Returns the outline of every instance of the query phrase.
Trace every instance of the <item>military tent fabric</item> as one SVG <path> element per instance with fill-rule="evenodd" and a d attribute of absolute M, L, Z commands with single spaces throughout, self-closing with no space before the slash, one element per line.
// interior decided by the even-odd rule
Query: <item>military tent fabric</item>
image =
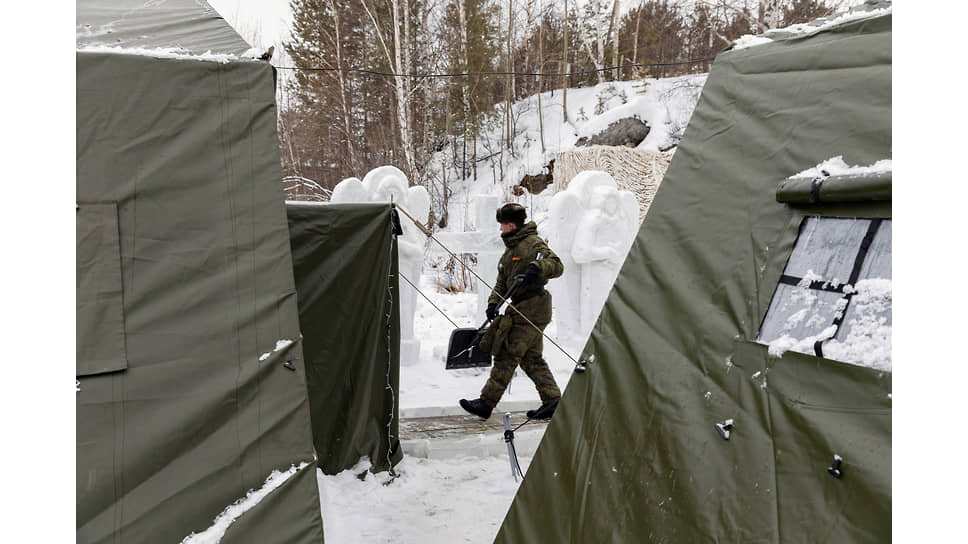
<path fill-rule="evenodd" d="M 891 217 L 890 201 L 795 205 L 776 202 L 776 190 L 781 181 L 838 155 L 849 164 L 868 165 L 891 156 L 891 15 L 867 17 L 810 34 L 719 54 L 683 139 L 582 354 L 595 357 L 585 373 L 573 376 L 495 540 L 500 543 L 563 542 L 885 542 L 891 539 L 891 374 L 790 351 L 776 359 L 754 341 L 805 216 L 813 215 L 851 217 Z M 734 420 L 729 441 L 723 439 L 714 425 Z M 842 457 L 842 479 L 829 474 L 835 455 Z"/>
<path fill-rule="evenodd" d="M 241 55 L 251 48 L 225 21 L 211 6 L 200 0 L 167 0 L 160 2 L 147 2 L 143 0 L 77 0 L 76 21 L 76 38 L 78 49 L 97 47 L 110 47 L 122 49 L 164 49 L 192 55 L 202 55 L 207 53 Z"/>
<path fill-rule="evenodd" d="M 116 215 L 122 313 L 107 333 L 79 329 L 78 345 L 123 340 L 126 369 L 79 377 L 76 399 L 76 521 L 78 542 L 177 542 L 209 528 L 222 510 L 262 487 L 272 472 L 307 465 L 231 525 L 222 542 L 323 542 L 297 305 L 279 161 L 272 66 L 258 61 L 209 62 L 189 59 L 158 59 L 143 55 L 76 52 L 78 252 L 83 245 L 81 213 L 107 202 Z M 97 294 L 82 287 L 79 254 L 78 303 Z"/>
<path fill-rule="evenodd" d="M 319 466 L 326 474 L 336 474 L 357 464 L 362 457 L 368 458 L 374 471 L 388 470 L 402 459 L 398 430 L 399 384 L 399 308 L 397 244 L 392 231 L 392 207 L 388 204 L 304 204 L 289 202 L 287 206 L 300 321 L 304 338 L 303 351 L 305 356 L 314 441 Z"/>

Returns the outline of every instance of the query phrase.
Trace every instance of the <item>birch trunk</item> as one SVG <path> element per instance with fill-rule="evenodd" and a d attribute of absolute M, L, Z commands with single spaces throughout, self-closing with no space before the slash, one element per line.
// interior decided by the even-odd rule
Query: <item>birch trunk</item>
<path fill-rule="evenodd" d="M 350 161 L 350 167 L 353 172 L 357 172 L 359 167 L 359 163 L 355 154 L 351 129 L 349 108 L 347 102 L 347 95 L 345 79 L 345 74 L 343 71 L 343 62 L 341 32 L 341 23 L 338 11 L 333 0 L 329 0 L 330 8 L 332 12 L 336 43 L 337 69 L 337 74 L 340 91 L 340 98 L 342 111 L 344 135 L 346 142 L 346 146 Z"/>
<path fill-rule="evenodd" d="M 562 63 L 563 73 L 567 74 L 563 76 L 562 95 L 562 102 L 563 122 L 568 123 L 567 102 L 567 92 L 569 67 L 567 54 L 568 48 L 568 0 L 564 0 L 563 36 L 563 44 Z"/>
<path fill-rule="evenodd" d="M 611 37 L 613 50 L 612 61 L 612 66 L 619 67 L 619 37 L 618 33 L 619 19 L 620 1 L 618 0 L 614 1 L 611 25 Z M 612 72 L 612 80 L 616 81 L 620 79 L 620 69 L 616 68 Z"/>
<path fill-rule="evenodd" d="M 546 152 L 543 128 L 543 112 L 541 96 L 543 80 L 541 74 L 543 71 L 543 13 L 541 8 L 541 4 L 539 0 L 538 10 L 542 17 L 539 17 L 538 42 L 538 47 L 537 74 L 537 98 L 538 108 L 539 138 L 543 157 Z"/>
<path fill-rule="evenodd" d="M 462 125 L 464 154 L 462 162 L 461 171 L 462 179 L 467 179 L 466 164 L 467 130 L 470 115 L 469 90 L 466 76 L 462 81 L 461 101 L 463 121 Z M 468 55 L 468 46 L 466 12 L 466 0 L 459 0 L 458 5 L 458 13 L 461 37 L 461 55 L 464 71 L 470 71 Z M 476 121 L 474 125 L 474 132 L 476 132 Z"/>
<path fill-rule="evenodd" d="M 637 64 L 637 58 L 639 37 L 639 33 L 641 17 L 643 10 L 642 2 L 640 3 L 638 12 L 636 17 L 636 21 L 633 41 L 632 64 Z M 633 66 L 633 70 L 637 70 L 637 68 Z"/>
<path fill-rule="evenodd" d="M 507 148 L 513 152 L 513 124 L 512 107 L 513 98 L 512 96 L 514 87 L 513 64 L 512 36 L 513 30 L 513 0 L 508 0 L 508 18 L 507 41 L 507 71 L 508 73 L 506 87 L 506 142 Z"/>
<path fill-rule="evenodd" d="M 409 111 L 410 96 L 409 91 L 409 78 L 402 74 L 408 73 L 408 67 L 404 65 L 403 52 L 404 48 L 402 32 L 400 26 L 400 0 L 392 0 L 394 55 L 394 73 L 399 74 L 395 78 L 395 85 L 397 108 L 397 114 L 401 148 L 408 177 L 413 180 L 415 173 L 415 162 L 413 154 L 412 135 Z"/>
<path fill-rule="evenodd" d="M 594 61 L 598 83 L 604 83 L 604 72 L 600 70 L 604 67 L 604 45 L 605 33 L 602 25 L 601 8 L 600 0 L 595 0 L 595 17 L 596 29 L 595 27 L 597 49 Z"/>

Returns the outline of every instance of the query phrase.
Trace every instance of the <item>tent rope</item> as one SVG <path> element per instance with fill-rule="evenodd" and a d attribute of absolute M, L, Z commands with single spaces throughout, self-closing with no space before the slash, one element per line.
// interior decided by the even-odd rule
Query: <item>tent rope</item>
<path fill-rule="evenodd" d="M 452 256 L 456 259 L 478 279 L 483 284 L 494 291 L 494 287 L 487 282 L 458 256 L 441 242 L 422 224 L 397 203 L 392 205 L 406 216 L 427 236 L 433 240 Z M 527 317 L 516 308 L 509 300 L 499 293 L 497 294 L 503 303 L 505 303 L 546 339 L 577 365 L 580 364 L 578 360 L 545 333 L 542 329 L 537 326 Z M 414 286 L 419 293 L 421 291 Z"/>
<path fill-rule="evenodd" d="M 388 483 L 393 481 L 398 475 L 395 471 L 392 462 L 391 452 L 393 448 L 392 425 L 394 414 L 394 407 L 396 403 L 395 393 L 391 383 L 390 374 L 392 367 L 392 331 L 391 323 L 393 312 L 393 289 L 392 274 L 394 239 L 392 223 L 391 221 L 391 231 L 389 247 L 387 284 L 388 310 L 386 317 L 387 345 L 387 353 L 386 390 L 390 391 L 391 399 L 389 417 L 387 425 L 387 448 L 386 457 L 390 479 Z"/>
<path fill-rule="evenodd" d="M 405 280 L 409 284 L 413 287 L 415 291 L 419 294 L 433 307 L 439 312 L 456 328 L 461 328 L 450 317 L 429 298 L 410 280 L 405 276 L 401 273 L 398 275 Z"/>

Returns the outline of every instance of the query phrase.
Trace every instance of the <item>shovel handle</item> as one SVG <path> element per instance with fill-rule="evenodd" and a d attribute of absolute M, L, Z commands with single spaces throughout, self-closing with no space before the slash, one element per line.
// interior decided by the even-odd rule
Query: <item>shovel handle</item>
<path fill-rule="evenodd" d="M 516 277 L 514 281 L 503 297 L 502 306 L 509 300 L 511 296 L 518 287 L 524 283 L 524 278 L 520 277 Z M 491 321 L 490 319 L 486 319 L 486 320 L 479 328 L 479 334 L 483 334 L 483 331 L 487 328 Z"/>

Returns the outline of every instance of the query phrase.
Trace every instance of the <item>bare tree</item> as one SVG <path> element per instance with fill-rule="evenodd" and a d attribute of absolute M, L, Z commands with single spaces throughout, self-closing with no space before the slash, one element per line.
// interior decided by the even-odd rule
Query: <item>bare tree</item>
<path fill-rule="evenodd" d="M 344 68 L 340 13 L 333 0 L 328 0 L 332 14 L 335 37 L 335 44 L 337 69 L 336 71 L 338 79 L 340 94 L 340 99 L 342 110 L 342 117 L 344 128 L 347 151 L 350 159 L 350 166 L 353 171 L 358 171 L 359 163 L 354 150 L 351 126 L 351 119 L 350 112 L 347 101 L 347 93 Z"/>
<path fill-rule="evenodd" d="M 568 0 L 564 0 L 563 33 L 563 40 L 562 63 L 564 68 L 563 73 L 567 74 L 563 76 L 562 93 L 562 100 L 563 122 L 568 123 L 567 102 L 567 95 L 568 77 L 567 75 L 570 71 L 570 65 L 568 62 Z"/>
<path fill-rule="evenodd" d="M 369 17 L 373 25 L 389 65 L 394 73 L 394 84 L 396 104 L 396 123 L 399 131 L 400 145 L 408 176 L 413 177 L 416 173 L 416 163 L 414 155 L 412 132 L 409 112 L 411 95 L 410 90 L 410 78 L 408 74 L 411 68 L 404 63 L 404 49 L 410 50 L 409 36 L 403 36 L 400 27 L 400 0 L 391 0 L 392 36 L 394 48 L 392 53 L 383 34 L 384 32 L 366 1 L 360 0 L 361 4 Z"/>

